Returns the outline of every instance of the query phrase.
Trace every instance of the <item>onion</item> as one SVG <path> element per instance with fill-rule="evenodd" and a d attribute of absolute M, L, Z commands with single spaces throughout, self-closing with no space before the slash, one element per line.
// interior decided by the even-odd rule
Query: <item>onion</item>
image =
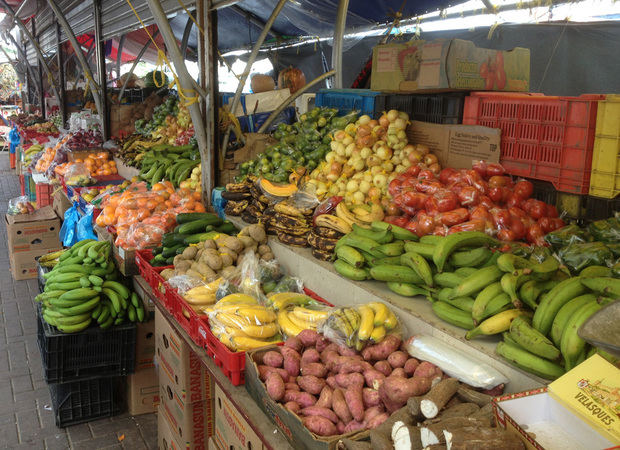
<path fill-rule="evenodd" d="M 425 155 L 429 153 L 430 151 L 429 147 L 427 145 L 423 144 L 417 144 L 416 146 L 416 150 L 417 150 L 423 155 Z"/>
<path fill-rule="evenodd" d="M 335 151 L 339 143 L 338 141 L 332 140 L 330 143 L 330 147 L 332 151 Z"/>
<path fill-rule="evenodd" d="M 346 146 L 345 151 L 345 156 L 350 157 L 351 156 L 354 149 L 356 149 L 355 143 L 354 145 L 353 143 Z"/>
<path fill-rule="evenodd" d="M 370 190 L 371 186 L 371 185 L 368 181 L 364 180 L 359 183 L 359 191 L 365 194 Z"/>
<path fill-rule="evenodd" d="M 345 134 L 347 135 L 343 138 L 342 143 L 346 146 L 353 142 L 355 142 L 354 141 L 353 137 L 348 134 Z"/>
<path fill-rule="evenodd" d="M 380 147 L 387 144 L 386 143 L 386 142 L 382 140 L 377 140 L 372 146 L 372 150 L 375 151 Z"/>
<path fill-rule="evenodd" d="M 389 126 L 390 122 L 387 116 L 388 115 L 382 115 L 379 119 L 378 121 L 381 126 L 385 128 L 386 128 Z"/>
<path fill-rule="evenodd" d="M 393 124 L 392 124 L 388 127 L 387 132 L 388 136 L 393 135 L 397 135 L 399 128 L 397 127 Z"/>
<path fill-rule="evenodd" d="M 399 138 L 394 134 L 390 135 L 388 133 L 387 140 L 389 145 L 392 146 L 393 146 L 400 142 Z"/>
<path fill-rule="evenodd" d="M 360 154 L 361 158 L 365 159 L 369 156 L 371 155 L 372 151 L 370 148 L 366 147 L 365 147 L 360 150 Z"/>
<path fill-rule="evenodd" d="M 332 162 L 330 166 L 330 172 L 334 172 L 339 173 L 342 169 L 342 164 L 337 162 Z"/>
<path fill-rule="evenodd" d="M 364 169 L 365 165 L 365 161 L 361 159 L 358 160 L 354 162 L 353 167 L 357 172 L 361 172 Z"/>
<path fill-rule="evenodd" d="M 332 151 L 333 152 L 328 152 L 325 157 L 325 160 L 329 163 L 331 164 L 334 160 L 336 155 L 336 153 Z"/>
<path fill-rule="evenodd" d="M 376 155 L 370 155 L 366 160 L 366 164 L 370 167 L 379 166 L 381 163 L 381 159 Z"/>
<path fill-rule="evenodd" d="M 355 124 L 351 123 L 347 125 L 346 126 L 344 130 L 347 134 L 351 135 L 355 135 L 357 130 L 357 128 Z"/>
<path fill-rule="evenodd" d="M 371 175 L 370 171 L 366 171 L 363 175 L 363 180 L 368 182 L 371 183 L 372 181 L 372 173 Z"/>
<path fill-rule="evenodd" d="M 393 110 L 388 111 L 386 114 L 387 119 L 391 122 L 393 122 L 398 119 L 399 113 L 397 110 L 391 109 Z"/>
<path fill-rule="evenodd" d="M 418 149 L 414 150 L 408 155 L 409 162 L 410 160 L 412 163 L 416 163 L 421 162 L 424 156 Z"/>
<path fill-rule="evenodd" d="M 406 158 L 401 161 L 401 165 L 407 168 L 411 167 L 412 163 L 409 159 Z"/>
<path fill-rule="evenodd" d="M 327 179 L 332 182 L 336 181 L 338 179 L 339 175 L 340 174 L 335 172 L 331 172 L 327 175 Z"/>
<path fill-rule="evenodd" d="M 338 155 L 336 155 L 335 160 L 335 162 L 340 163 L 341 165 L 345 163 L 346 162 L 348 158 L 346 158 L 343 154 L 342 156 Z"/>
<path fill-rule="evenodd" d="M 393 125 L 400 129 L 404 130 L 406 128 L 407 124 L 408 123 L 404 120 L 400 118 L 397 118 L 393 123 Z"/>
<path fill-rule="evenodd" d="M 331 185 L 328 191 L 330 195 L 337 195 L 339 191 L 338 186 L 336 185 Z"/>
<path fill-rule="evenodd" d="M 398 174 L 400 174 L 406 171 L 407 168 L 404 165 L 400 164 L 394 168 L 394 172 Z"/>
<path fill-rule="evenodd" d="M 335 132 L 334 136 L 335 140 L 340 141 L 341 141 L 345 138 L 346 134 L 346 132 L 342 130 L 339 130 Z"/>
<path fill-rule="evenodd" d="M 406 141 L 399 141 L 399 142 L 393 145 L 393 149 L 398 150 L 402 150 L 406 144 Z"/>
<path fill-rule="evenodd" d="M 374 180 L 374 176 L 382 172 L 383 170 L 380 165 L 377 165 L 370 168 L 370 172 Z"/>
<path fill-rule="evenodd" d="M 373 119 L 368 122 L 368 126 L 372 129 L 379 125 L 379 121 L 375 119 Z"/>
<path fill-rule="evenodd" d="M 364 135 L 366 136 L 358 136 L 356 139 L 356 146 L 361 149 L 361 148 L 368 147 L 373 145 L 374 140 L 373 136 L 369 135 Z"/>
<path fill-rule="evenodd" d="M 353 203 L 358 204 L 363 204 L 365 200 L 365 195 L 361 192 L 358 191 L 358 192 L 353 193 L 352 197 L 353 201 Z"/>
<path fill-rule="evenodd" d="M 392 156 L 392 152 L 391 149 L 385 146 L 384 146 L 377 148 L 376 154 L 378 157 L 385 161 L 389 160 Z"/>
<path fill-rule="evenodd" d="M 346 187 L 346 191 L 350 192 L 354 192 L 358 191 L 359 187 L 358 183 L 354 180 L 351 180 L 347 182 Z"/>
<path fill-rule="evenodd" d="M 396 156 L 396 153 L 391 159 L 390 161 L 395 165 L 399 165 L 402 159 L 400 156 Z"/>
<path fill-rule="evenodd" d="M 403 111 L 400 111 L 398 115 L 399 117 L 400 118 L 406 121 L 409 121 L 409 117 L 407 113 Z"/>
<path fill-rule="evenodd" d="M 362 125 L 358 127 L 357 132 L 357 137 L 364 136 L 371 134 L 372 129 L 367 125 Z"/>
<path fill-rule="evenodd" d="M 432 165 L 433 164 L 438 163 L 438 159 L 437 156 L 431 153 L 428 154 L 424 156 L 424 163 L 428 166 Z"/>
<path fill-rule="evenodd" d="M 394 165 L 389 161 L 384 161 L 381 166 L 387 173 L 391 173 L 393 171 L 394 167 Z"/>
<path fill-rule="evenodd" d="M 439 174 L 441 170 L 441 166 L 437 163 L 436 163 L 429 165 L 428 169 L 435 174 Z"/>
<path fill-rule="evenodd" d="M 402 129 L 397 132 L 397 137 L 401 140 L 406 140 L 407 138 L 407 136 L 405 130 L 402 130 Z"/>
<path fill-rule="evenodd" d="M 411 151 L 415 150 L 415 146 L 411 144 L 407 144 L 403 149 L 403 151 L 407 156 Z"/>
<path fill-rule="evenodd" d="M 379 199 L 381 194 L 381 192 L 376 186 L 372 186 L 374 187 L 371 187 L 367 194 L 367 195 L 371 201 L 375 201 Z"/>
<path fill-rule="evenodd" d="M 337 155 L 342 156 L 345 154 L 345 145 L 341 142 L 337 142 L 334 150 Z"/>
<path fill-rule="evenodd" d="M 367 123 L 371 121 L 371 117 L 367 115 L 363 115 L 359 117 L 358 122 L 360 125 L 364 125 L 369 124 Z"/>

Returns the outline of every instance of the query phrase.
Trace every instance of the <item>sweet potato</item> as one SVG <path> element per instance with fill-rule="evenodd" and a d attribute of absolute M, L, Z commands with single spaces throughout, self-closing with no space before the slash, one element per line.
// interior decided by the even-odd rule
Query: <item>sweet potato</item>
<path fill-rule="evenodd" d="M 296 414 L 300 411 L 301 407 L 300 406 L 297 402 L 291 401 L 284 403 L 284 407 L 295 414 Z"/>
<path fill-rule="evenodd" d="M 297 336 L 297 337 L 305 348 L 315 346 L 317 341 L 319 338 L 319 334 L 315 330 L 307 329 L 303 329 Z"/>
<path fill-rule="evenodd" d="M 419 365 L 414 372 L 414 377 L 433 378 L 439 376 L 440 378 L 443 374 L 442 371 L 438 367 L 431 363 L 427 361 L 422 361 Z"/>
<path fill-rule="evenodd" d="M 388 396 L 387 391 L 385 387 L 385 379 L 384 382 L 380 384 L 379 388 L 377 390 L 379 397 L 381 402 L 389 413 L 393 413 L 403 406 L 403 404 L 394 401 Z M 401 378 L 397 378 L 404 382 L 405 380 Z"/>
<path fill-rule="evenodd" d="M 316 395 L 320 394 L 322 390 L 326 383 L 324 379 L 317 377 L 313 375 L 305 375 L 297 377 L 297 383 L 301 389 L 311 394 Z"/>
<path fill-rule="evenodd" d="M 381 401 L 379 397 L 379 394 L 377 390 L 369 388 L 363 388 L 362 393 L 364 405 L 367 408 L 380 405 Z"/>
<path fill-rule="evenodd" d="M 414 375 L 416 369 L 420 364 L 420 363 L 417 359 L 413 358 L 408 358 L 403 367 L 407 376 L 410 377 Z"/>
<path fill-rule="evenodd" d="M 308 416 L 320 416 L 326 418 L 335 424 L 339 421 L 338 416 L 330 409 L 314 405 L 309 407 L 303 408 L 300 412 L 301 415 Z"/>
<path fill-rule="evenodd" d="M 301 352 L 303 345 L 301 341 L 298 337 L 293 336 L 288 338 L 287 338 L 282 348 L 289 348 L 293 349 L 297 352 Z"/>
<path fill-rule="evenodd" d="M 367 362 L 355 357 L 347 356 L 341 356 L 338 358 L 332 360 L 330 370 L 340 373 L 344 374 L 353 373 L 361 373 L 371 367 Z"/>
<path fill-rule="evenodd" d="M 316 362 L 306 363 L 305 365 L 302 360 L 300 372 L 304 375 L 312 375 L 320 378 L 324 378 L 327 373 L 326 366 L 320 363 Z"/>
<path fill-rule="evenodd" d="M 390 364 L 385 360 L 381 360 L 383 361 L 378 361 L 374 364 L 373 368 L 380 372 L 387 377 L 391 374 L 392 370 L 392 368 Z"/>
<path fill-rule="evenodd" d="M 338 353 L 342 356 L 354 356 L 358 354 L 358 353 L 355 349 L 348 347 L 344 345 L 338 345 Z"/>
<path fill-rule="evenodd" d="M 385 337 L 379 344 L 372 345 L 367 347 L 362 350 L 362 357 L 367 361 L 373 361 L 386 360 L 390 354 L 396 351 L 400 346 L 402 341 L 398 336 L 391 334 Z"/>
<path fill-rule="evenodd" d="M 325 385 L 322 390 L 315 406 L 326 408 L 330 408 L 331 410 L 332 405 L 333 389 L 329 386 Z"/>
<path fill-rule="evenodd" d="M 377 415 L 378 415 L 384 412 L 384 409 L 382 405 L 377 405 L 379 406 L 375 406 L 365 409 L 363 420 L 363 421 L 367 423 Z"/>
<path fill-rule="evenodd" d="M 343 391 L 340 389 L 336 389 L 333 391 L 332 402 L 332 409 L 341 420 L 343 423 L 348 424 L 352 420 L 352 416 L 346 403 Z"/>
<path fill-rule="evenodd" d="M 259 377 L 261 381 L 265 381 L 267 377 L 268 374 L 272 372 L 276 372 L 277 373 L 282 377 L 283 381 L 287 382 L 289 378 L 288 372 L 283 369 L 270 367 L 270 366 L 263 365 L 259 365 L 258 367 L 259 373 Z"/>
<path fill-rule="evenodd" d="M 338 384 L 336 380 L 335 376 L 331 375 L 326 378 L 326 384 L 333 389 L 334 389 L 338 388 Z"/>
<path fill-rule="evenodd" d="M 329 436 L 336 435 L 338 432 L 335 424 L 329 420 L 323 417 L 319 416 L 305 416 L 302 421 L 304 425 L 308 430 L 317 435 L 322 436 Z"/>
<path fill-rule="evenodd" d="M 390 416 L 386 413 L 384 412 L 375 416 L 370 420 L 369 421 L 365 421 L 366 427 L 369 429 L 373 429 L 379 426 L 385 422 L 389 417 Z"/>
<path fill-rule="evenodd" d="M 307 407 L 312 406 L 316 403 L 316 398 L 312 395 L 306 392 L 294 391 L 285 391 L 283 401 L 286 402 L 293 401 L 299 404 L 303 408 Z"/>
<path fill-rule="evenodd" d="M 330 344 L 330 341 L 326 338 L 320 335 L 318 335 L 315 345 L 316 350 L 320 353 L 324 351 L 326 347 Z"/>
<path fill-rule="evenodd" d="M 298 353 L 294 350 L 289 348 L 285 353 L 284 348 L 283 349 L 284 361 L 283 366 L 286 371 L 290 377 L 295 377 L 299 375 L 300 367 L 300 357 Z"/>
<path fill-rule="evenodd" d="M 301 353 L 294 349 L 290 347 L 287 347 L 283 346 L 279 349 L 285 360 L 287 356 L 291 356 L 297 358 L 301 361 Z"/>
<path fill-rule="evenodd" d="M 283 380 L 277 372 L 273 371 L 268 374 L 265 383 L 267 392 L 270 398 L 275 401 L 280 401 L 284 396 L 285 392 L 285 388 Z"/>
<path fill-rule="evenodd" d="M 365 426 L 364 422 L 356 421 L 357 420 L 353 420 L 346 424 L 344 431 L 344 433 L 350 433 L 352 432 L 361 430 L 365 428 Z"/>
<path fill-rule="evenodd" d="M 387 395 L 390 400 L 403 406 L 410 397 L 418 396 L 426 394 L 431 389 L 431 378 L 416 377 L 407 379 L 407 378 L 391 376 L 386 378 L 381 387 L 385 389 Z"/>
<path fill-rule="evenodd" d="M 336 425 L 338 432 L 338 434 L 344 434 L 345 425 L 342 421 L 338 421 L 338 423 Z"/>
<path fill-rule="evenodd" d="M 362 386 L 358 385 L 352 385 L 346 389 L 344 393 L 346 403 L 354 419 L 358 421 L 362 421 L 364 417 L 364 409 L 362 391 Z"/>
<path fill-rule="evenodd" d="M 320 359 L 322 363 L 330 367 L 334 362 L 336 359 L 340 358 L 339 354 L 335 351 L 330 349 L 327 349 L 320 353 Z"/>
<path fill-rule="evenodd" d="M 338 348 L 340 347 L 336 344 L 330 341 L 327 342 L 329 342 L 327 346 L 321 351 L 321 353 L 330 350 L 328 351 L 333 351 L 337 353 L 338 353 Z"/>
<path fill-rule="evenodd" d="M 365 381 L 363 376 L 359 373 L 352 373 L 348 374 L 337 374 L 335 377 L 336 382 L 341 388 L 346 389 L 352 386 L 356 386 L 363 387 Z"/>
<path fill-rule="evenodd" d="M 320 361 L 320 354 L 313 348 L 308 348 L 302 353 L 301 360 L 302 364 L 307 363 L 315 363 Z"/>
<path fill-rule="evenodd" d="M 375 384 L 380 380 L 381 380 L 385 379 L 385 375 L 377 370 L 373 369 L 369 369 L 371 370 L 366 370 L 363 375 L 367 386 L 370 388 L 375 388 L 375 389 L 379 386 Z"/>
<path fill-rule="evenodd" d="M 276 351 L 267 351 L 263 356 L 263 363 L 268 366 L 276 368 L 282 367 L 283 361 L 284 359 L 281 353 Z"/>
<path fill-rule="evenodd" d="M 395 369 L 404 367 L 405 364 L 408 358 L 408 356 L 406 353 L 399 350 L 392 353 L 388 356 L 387 360 L 391 367 Z"/>
<path fill-rule="evenodd" d="M 285 390 L 289 390 L 300 391 L 300 388 L 298 384 L 294 382 L 288 382 L 283 386 L 285 386 Z"/>
<path fill-rule="evenodd" d="M 398 368 L 394 369 L 390 375 L 390 376 L 394 377 L 398 377 L 407 378 L 406 372 L 405 372 L 403 368 Z"/>

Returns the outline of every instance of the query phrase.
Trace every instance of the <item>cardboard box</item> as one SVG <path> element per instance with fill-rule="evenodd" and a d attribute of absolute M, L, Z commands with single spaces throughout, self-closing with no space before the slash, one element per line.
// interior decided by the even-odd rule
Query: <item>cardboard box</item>
<path fill-rule="evenodd" d="M 288 410 L 281 404 L 275 402 L 268 395 L 264 384 L 259 378 L 256 360 L 262 360 L 262 355 L 277 347 L 272 346 L 246 352 L 246 365 L 245 382 L 246 390 L 259 406 L 273 421 L 278 428 L 290 442 L 293 447 L 297 449 L 320 450 L 333 450 L 337 448 L 337 443 L 344 437 L 351 439 L 362 439 L 368 436 L 368 431 L 353 432 L 348 434 L 335 437 L 324 437 L 313 434 L 305 427 L 298 416 Z M 219 412 L 217 391 L 216 387 L 216 438 L 220 423 L 217 419 Z"/>
<path fill-rule="evenodd" d="M 261 440 L 242 415 L 232 403 L 222 389 L 216 385 L 215 394 L 215 433 L 213 439 L 218 449 L 236 450 L 245 449 L 259 450 L 265 448 Z M 295 446 L 293 448 L 300 448 Z"/>
<path fill-rule="evenodd" d="M 407 138 L 411 142 L 427 145 L 432 153 L 436 155 L 442 167 L 447 167 L 471 169 L 473 161 L 484 160 L 490 162 L 499 162 L 500 152 L 500 140 L 501 130 L 480 126 L 458 125 L 443 125 L 417 121 L 413 121 L 406 129 Z"/>
<path fill-rule="evenodd" d="M 59 246 L 55 248 L 45 248 L 29 251 L 21 251 L 15 252 L 11 249 L 9 249 L 9 253 L 10 269 L 14 280 L 21 280 L 37 278 L 37 258 L 45 254 L 60 250 L 62 247 Z"/>
<path fill-rule="evenodd" d="M 279 107 L 282 102 L 290 97 L 290 92 L 289 88 L 284 88 L 286 89 L 275 90 L 258 93 L 248 94 L 242 95 L 235 111 L 235 116 L 241 116 L 272 111 Z M 226 104 L 226 108 L 230 111 L 230 106 L 233 100 L 231 96 Z M 245 112 L 243 106 L 245 103 Z"/>
<path fill-rule="evenodd" d="M 59 238 L 60 226 L 60 221 L 53 209 L 52 206 L 45 206 L 30 214 L 6 215 L 6 221 L 9 249 L 14 249 L 25 252 L 40 249 L 44 249 L 59 248 L 60 244 Z"/>
<path fill-rule="evenodd" d="M 73 206 L 71 202 L 63 191 L 57 191 L 53 196 L 52 208 L 56 214 L 60 219 L 64 219 L 64 215 L 67 210 Z"/>
<path fill-rule="evenodd" d="M 499 397 L 493 400 L 493 409 L 498 426 L 517 433 L 528 449 L 546 450 L 557 449 L 604 449 L 620 444 L 620 440 L 617 409 L 619 402 L 620 371 L 598 355 L 594 355 L 586 361 L 553 382 L 547 387 Z"/>
<path fill-rule="evenodd" d="M 160 397 L 159 414 L 163 415 L 171 430 L 175 441 L 185 444 L 188 448 L 195 449 L 206 449 L 208 445 L 208 438 L 214 434 L 214 402 L 212 397 L 205 400 L 189 403 L 173 390 L 166 377 L 162 375 L 160 370 Z"/>
<path fill-rule="evenodd" d="M 217 445 L 217 444 L 213 437 L 210 437 L 208 442 L 208 446 L 209 450 L 225 450 L 227 449 L 223 449 Z"/>
<path fill-rule="evenodd" d="M 156 412 L 160 401 L 158 374 L 157 368 L 154 367 L 138 370 L 134 373 L 127 376 L 127 405 L 129 414 L 133 416 Z"/>
<path fill-rule="evenodd" d="M 157 360 L 159 365 L 160 385 L 169 387 L 184 404 L 188 404 L 212 398 L 214 389 L 214 381 L 209 372 L 189 346 L 175 331 L 161 312 L 157 310 L 155 316 L 156 350 Z"/>
<path fill-rule="evenodd" d="M 180 444 L 176 439 L 168 423 L 162 410 L 160 405 L 158 409 L 157 446 L 158 450 L 178 450 L 185 449 L 185 446 Z"/>
<path fill-rule="evenodd" d="M 155 368 L 154 360 L 155 354 L 155 323 L 153 319 L 147 322 L 138 323 L 136 326 L 137 330 L 136 339 L 136 364 L 135 371 Z"/>
<path fill-rule="evenodd" d="M 373 57 L 371 81 L 371 89 L 379 91 L 426 92 L 453 90 L 487 90 L 528 92 L 530 75 L 530 50 L 518 47 L 508 51 L 501 51 L 476 47 L 473 42 L 458 39 L 427 41 L 417 40 L 379 45 L 373 49 Z"/>

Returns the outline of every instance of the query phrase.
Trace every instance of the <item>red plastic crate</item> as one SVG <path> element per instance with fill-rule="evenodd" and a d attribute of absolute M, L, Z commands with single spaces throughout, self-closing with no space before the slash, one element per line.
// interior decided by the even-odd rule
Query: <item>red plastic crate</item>
<path fill-rule="evenodd" d="M 165 305 L 167 301 L 165 285 L 165 281 L 160 274 L 164 269 L 173 269 L 175 266 L 167 266 L 155 267 L 151 266 L 149 262 L 153 258 L 152 251 L 153 250 L 148 249 L 144 250 L 137 250 L 136 252 L 135 261 L 140 274 L 147 282 L 159 300 Z"/>
<path fill-rule="evenodd" d="M 167 307 L 181 326 L 188 334 L 194 343 L 202 348 L 206 347 L 207 329 L 210 332 L 206 316 L 197 314 L 194 310 L 176 290 L 166 283 L 166 287 Z"/>
<path fill-rule="evenodd" d="M 53 193 L 54 189 L 53 185 L 49 184 L 45 184 L 37 183 L 36 186 L 36 198 L 37 208 L 41 208 L 45 206 L 52 205 L 53 201 L 52 196 L 53 198 Z"/>
<path fill-rule="evenodd" d="M 579 97 L 558 97 L 523 94 L 506 94 L 486 92 L 473 92 L 465 101 L 463 125 L 481 125 L 501 130 L 501 151 L 500 162 L 510 174 L 552 182 L 557 190 L 577 194 L 588 194 L 589 186 L 598 102 L 605 99 L 605 95 L 583 95 Z"/>

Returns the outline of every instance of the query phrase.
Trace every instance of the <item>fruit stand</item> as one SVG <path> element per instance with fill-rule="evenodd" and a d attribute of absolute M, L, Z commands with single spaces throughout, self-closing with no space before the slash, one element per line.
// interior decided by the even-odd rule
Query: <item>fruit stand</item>
<path fill-rule="evenodd" d="M 617 94 L 555 95 L 531 93 L 535 60 L 529 49 L 495 50 L 464 39 L 393 41 L 379 41 L 355 83 L 372 89 L 343 89 L 342 43 L 348 7 L 344 0 L 335 11 L 333 69 L 307 81 L 299 67 L 279 67 L 277 78 L 262 73 L 251 78 L 252 95 L 241 92 L 259 50 L 274 46 L 264 42 L 286 1 L 269 10 L 252 47 L 236 93 L 223 94 L 220 107 L 213 57 L 218 51 L 213 11 L 198 2 L 199 22 L 189 13 L 181 47 L 166 16 L 173 12 L 165 2 L 149 0 L 131 14 L 150 12 L 155 26 L 141 29 L 147 41 L 129 73 L 119 76 L 124 49 L 110 37 L 107 2 L 96 2 L 94 26 L 98 73 L 95 78 L 80 48 L 75 55 L 89 84 L 68 96 L 63 75 L 59 92 L 61 111 L 13 115 L 11 124 L 20 136 L 16 169 L 23 196 L 9 200 L 7 224 L 12 278 L 37 278 L 41 292 L 35 297 L 38 338 L 57 428 L 120 414 L 126 401 L 130 415 L 157 413 L 158 447 L 355 449 L 426 448 L 551 448 L 563 439 L 602 448 L 618 443 L 620 431 L 610 424 L 582 417 L 575 406 L 566 414 L 568 380 L 584 373 L 593 378 L 581 387 L 584 402 L 601 402 L 601 412 L 617 414 L 602 391 L 614 390 L 620 365 L 616 343 L 585 341 L 578 332 L 593 316 L 611 311 L 620 296 L 620 218 L 618 208 Z M 48 12 L 58 19 L 58 64 L 78 40 L 62 8 L 50 1 Z M 199 83 L 189 74 L 185 60 L 192 24 L 209 44 L 195 50 L 201 59 Z M 152 42 L 158 50 L 158 67 L 139 79 L 132 72 Z M 117 88 L 109 83 L 102 43 L 107 39 L 117 56 Z M 66 400 L 97 391 L 103 395 L 88 408 L 68 408 Z M 543 421 L 523 413 L 534 400 L 545 402 Z M 292 107 L 306 91 L 317 91 L 313 108 Z M 318 89 L 318 84 L 334 73 L 332 89 Z M 68 115 L 69 107 L 81 99 L 90 103 Z M 540 423 L 554 424 L 547 437 Z M 610 378 L 596 379 L 591 367 Z M 437 58 L 429 72 L 428 54 Z"/>

